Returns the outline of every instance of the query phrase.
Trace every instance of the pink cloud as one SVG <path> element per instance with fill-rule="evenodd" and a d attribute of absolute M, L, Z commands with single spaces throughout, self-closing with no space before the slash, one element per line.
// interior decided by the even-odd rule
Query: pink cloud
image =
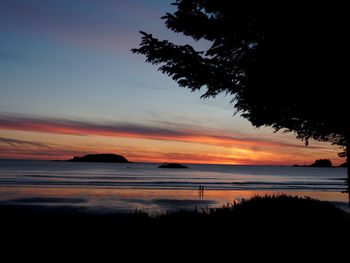
<path fill-rule="evenodd" d="M 138 124 L 122 123 L 98 124 L 90 122 L 56 119 L 44 119 L 25 117 L 0 116 L 0 129 L 28 131 L 62 134 L 81 135 L 90 135 L 107 136 L 133 138 L 188 142 L 215 145 L 225 147 L 232 147 L 236 145 L 242 145 L 254 147 L 280 147 L 299 148 L 304 146 L 300 144 L 294 144 L 276 141 L 264 138 L 235 137 L 224 135 L 220 135 L 219 131 L 215 132 L 206 130 L 202 128 L 184 129 L 179 128 L 173 129 Z"/>

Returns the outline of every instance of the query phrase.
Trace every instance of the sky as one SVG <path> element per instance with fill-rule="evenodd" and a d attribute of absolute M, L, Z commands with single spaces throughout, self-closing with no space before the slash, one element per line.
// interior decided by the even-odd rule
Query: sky
<path fill-rule="evenodd" d="M 331 144 L 312 141 L 307 147 L 291 133 L 274 133 L 272 129 L 267 127 L 256 129 L 246 120 L 235 113 L 231 97 L 223 95 L 208 99 L 199 99 L 204 91 L 193 92 L 179 87 L 175 81 L 158 71 L 156 66 L 146 63 L 144 56 L 131 53 L 130 49 L 138 47 L 141 39 L 140 30 L 150 33 L 160 39 L 167 39 L 180 44 L 188 43 L 203 51 L 210 44 L 204 41 L 196 42 L 180 34 L 176 34 L 167 29 L 161 17 L 167 13 L 175 10 L 171 0 L 30 0 L 1 0 L 0 5 L 0 158 L 63 160 L 73 156 L 94 153 L 112 153 L 124 155 L 131 162 L 162 162 L 275 165 L 310 164 L 316 159 L 329 158 L 335 165 L 345 162 L 337 154 L 340 150 Z"/>

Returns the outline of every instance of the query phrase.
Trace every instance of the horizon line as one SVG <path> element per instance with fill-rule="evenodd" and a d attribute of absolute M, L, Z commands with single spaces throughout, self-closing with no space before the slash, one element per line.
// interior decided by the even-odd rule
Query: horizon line
<path fill-rule="evenodd" d="M 216 165 L 237 166 L 284 166 L 291 167 L 294 165 L 286 164 L 238 164 L 218 163 L 203 163 L 197 162 L 199 163 L 187 162 L 181 162 L 181 164 L 196 165 L 200 164 L 207 165 Z M 51 161 L 64 162 L 68 160 L 66 159 L 62 159 L 64 160 L 58 159 L 49 159 L 21 158 L 4 158 L 0 157 L 0 160 L 5 160 L 32 161 Z M 170 161 L 162 162 L 142 161 L 130 161 L 129 164 L 131 163 L 148 163 L 152 164 L 152 163 L 156 164 L 165 163 L 180 163 L 175 161 L 174 162 Z M 331 167 L 340 167 L 340 165 L 335 165 Z M 93 163 L 105 163 L 103 162 L 90 162 Z M 306 164 L 300 164 L 300 167 L 304 167 L 302 166 Z M 122 163 L 124 164 L 128 164 L 129 163 Z"/>

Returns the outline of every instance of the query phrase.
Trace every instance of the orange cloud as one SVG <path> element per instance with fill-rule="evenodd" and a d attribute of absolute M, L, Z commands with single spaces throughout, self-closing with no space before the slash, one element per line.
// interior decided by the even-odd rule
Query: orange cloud
<path fill-rule="evenodd" d="M 306 164 L 311 163 L 318 158 L 327 158 L 336 159 L 336 152 L 322 145 L 318 145 L 307 148 L 301 144 L 293 144 L 267 139 L 263 137 L 259 138 L 220 135 L 220 131 L 207 130 L 196 127 L 188 127 L 182 130 L 180 125 L 174 126 L 169 125 L 174 129 L 161 127 L 160 125 L 151 127 L 146 125 L 122 123 L 107 124 L 57 119 L 46 119 L 12 116 L 0 116 L 0 130 L 8 130 L 9 134 L 5 132 L 0 136 L 0 158 L 61 159 L 68 159 L 75 155 L 108 152 L 126 155 L 129 160 L 136 162 L 163 162 L 229 164 L 289 164 Z M 27 132 L 41 132 L 40 136 Z M 96 135 L 92 138 L 87 138 L 86 135 Z M 335 160 L 335 164 L 342 161 Z"/>
<path fill-rule="evenodd" d="M 190 130 L 186 129 L 171 129 L 160 127 L 153 127 L 145 125 L 120 123 L 108 124 L 98 124 L 94 123 L 68 120 L 46 119 L 42 119 L 22 117 L 6 117 L 0 116 L 0 129 L 28 131 L 63 134 L 80 135 L 88 135 L 111 136 L 131 138 L 136 138 L 162 140 L 207 144 L 225 147 L 231 147 L 235 145 L 254 146 L 286 147 L 299 148 L 304 145 L 280 142 L 262 138 L 252 138 L 234 137 L 223 135 L 219 135 L 207 132 L 202 129 L 194 128 Z"/>

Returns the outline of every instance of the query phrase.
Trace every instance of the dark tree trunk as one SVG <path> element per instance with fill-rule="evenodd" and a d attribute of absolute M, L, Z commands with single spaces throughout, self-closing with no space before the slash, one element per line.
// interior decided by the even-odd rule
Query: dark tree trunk
<path fill-rule="evenodd" d="M 347 190 L 349 205 L 349 210 L 350 208 L 350 169 L 349 165 L 350 161 L 349 146 L 347 146 L 346 149 L 347 165 L 347 179 L 346 177 Z"/>

